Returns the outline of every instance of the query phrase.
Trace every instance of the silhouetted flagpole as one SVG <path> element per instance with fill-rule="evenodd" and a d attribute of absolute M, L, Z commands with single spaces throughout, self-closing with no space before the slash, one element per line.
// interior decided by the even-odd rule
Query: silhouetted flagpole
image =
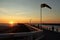
<path fill-rule="evenodd" d="M 42 8 L 40 6 L 40 29 L 42 26 Z"/>
<path fill-rule="evenodd" d="M 42 28 L 42 8 L 46 7 L 50 9 L 52 9 L 50 6 L 44 3 L 40 5 L 40 28 Z"/>
<path fill-rule="evenodd" d="M 42 8 L 40 8 L 40 23 L 42 23 Z"/>

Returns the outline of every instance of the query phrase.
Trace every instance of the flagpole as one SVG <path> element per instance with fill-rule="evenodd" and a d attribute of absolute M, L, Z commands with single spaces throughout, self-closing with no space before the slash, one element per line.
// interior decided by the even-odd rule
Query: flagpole
<path fill-rule="evenodd" d="M 40 29 L 42 29 L 42 9 L 40 5 Z"/>
<path fill-rule="evenodd" d="M 42 19 L 42 8 L 46 7 L 50 9 L 52 9 L 50 6 L 44 3 L 45 4 L 41 4 L 40 7 L 40 29 L 42 29 L 42 22 L 43 24 Z"/>

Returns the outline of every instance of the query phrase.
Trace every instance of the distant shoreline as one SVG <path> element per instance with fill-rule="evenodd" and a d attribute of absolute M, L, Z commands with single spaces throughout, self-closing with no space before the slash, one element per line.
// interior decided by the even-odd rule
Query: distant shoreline
<path fill-rule="evenodd" d="M 38 24 L 49 25 L 60 25 L 60 23 L 30 23 L 33 24 Z M 15 23 L 18 24 L 31 24 L 29 23 Z M 7 23 L 0 23 L 1 24 L 9 24 Z"/>

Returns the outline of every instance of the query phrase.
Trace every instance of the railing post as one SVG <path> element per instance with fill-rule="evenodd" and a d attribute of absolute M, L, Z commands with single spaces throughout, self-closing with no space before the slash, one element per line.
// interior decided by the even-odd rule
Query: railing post
<path fill-rule="evenodd" d="M 50 30 L 51 30 L 50 26 L 49 29 Z"/>
<path fill-rule="evenodd" d="M 56 32 L 58 32 L 58 28 L 56 28 Z"/>
<path fill-rule="evenodd" d="M 38 23 L 38 27 L 39 29 L 39 25 Z"/>
<path fill-rule="evenodd" d="M 54 31 L 54 26 L 52 26 L 52 31 Z"/>

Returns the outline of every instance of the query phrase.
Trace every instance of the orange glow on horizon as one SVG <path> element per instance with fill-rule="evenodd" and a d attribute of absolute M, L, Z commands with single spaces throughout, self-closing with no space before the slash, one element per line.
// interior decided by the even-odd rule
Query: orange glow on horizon
<path fill-rule="evenodd" d="M 30 23 L 30 19 L 26 18 L 28 19 L 23 19 L 25 18 L 21 19 L 0 19 L 0 23 L 7 23 L 11 25 L 15 24 L 16 23 Z M 55 20 L 44 19 L 43 18 L 42 23 L 60 23 L 60 20 L 57 20 L 53 21 Z M 39 18 L 32 18 L 31 23 L 40 23 L 41 22 Z"/>
<path fill-rule="evenodd" d="M 11 24 L 11 25 L 15 23 L 12 21 L 10 21 L 9 24 Z"/>
<path fill-rule="evenodd" d="M 14 26 L 14 22 L 13 21 L 9 21 L 9 25 L 11 26 L 8 27 L 13 27 Z"/>

